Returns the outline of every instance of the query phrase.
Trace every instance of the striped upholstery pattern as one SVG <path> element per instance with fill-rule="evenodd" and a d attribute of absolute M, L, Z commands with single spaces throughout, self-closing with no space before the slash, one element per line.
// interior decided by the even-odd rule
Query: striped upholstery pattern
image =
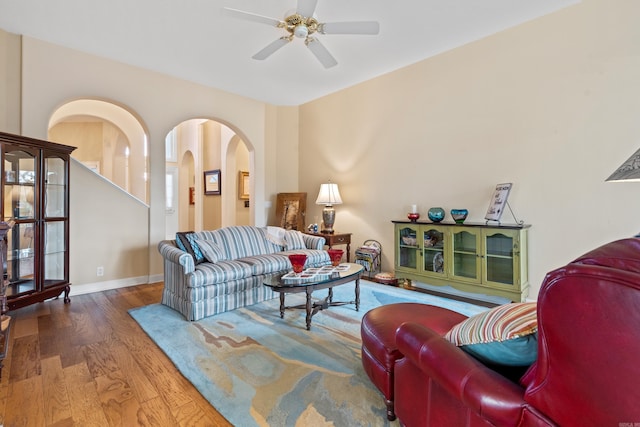
<path fill-rule="evenodd" d="M 251 277 L 253 274 L 251 266 L 237 260 L 225 260 L 215 263 L 206 262 L 197 265 L 194 272 L 189 275 L 188 287 L 201 287 L 207 285 L 219 284 L 230 281 Z"/>
<path fill-rule="evenodd" d="M 287 257 L 281 253 L 269 254 L 243 258 L 239 261 L 246 264 L 251 267 L 253 275 L 259 275 L 279 272 L 291 268 L 291 265 Z"/>
<path fill-rule="evenodd" d="M 470 317 L 453 328 L 443 337 L 457 346 L 495 342 L 500 342 L 529 335 L 537 332 L 537 303 L 517 303 L 505 304 Z"/>
<path fill-rule="evenodd" d="M 313 249 L 299 249 L 301 250 L 284 251 L 279 254 L 286 256 L 290 254 L 306 254 L 307 256 L 306 267 L 314 267 L 332 264 L 327 251 L 321 250 L 321 251 Z M 292 267 L 291 266 L 290 262 L 288 262 L 287 269 Z"/>
<path fill-rule="evenodd" d="M 233 260 L 250 256 L 275 253 L 281 251 L 281 247 L 271 242 L 267 237 L 266 227 L 262 228 L 250 226 L 231 226 L 212 231 L 197 232 L 198 238 L 215 241 L 224 249 L 227 259 Z"/>
<path fill-rule="evenodd" d="M 165 286 L 162 296 L 162 303 L 182 313 L 187 321 L 195 321 L 213 315 L 238 308 L 247 306 L 277 297 L 276 293 L 270 288 L 263 286 L 264 276 L 254 276 L 249 278 L 225 283 L 215 286 L 204 286 L 196 288 L 181 287 L 177 289 Z"/>
<path fill-rule="evenodd" d="M 206 262 L 196 265 L 192 256 L 178 248 L 173 240 L 160 241 L 158 249 L 164 260 L 164 288 L 162 296 L 162 303 L 182 313 L 187 320 L 195 321 L 211 315 L 257 303 L 278 296 L 271 289 L 263 285 L 265 274 L 288 271 L 292 267 L 287 257 L 288 253 L 305 253 L 308 257 L 307 266 L 320 266 L 330 264 L 328 255 L 324 248 L 324 238 L 304 234 L 303 238 L 307 248 L 288 252 L 282 251 L 282 247 L 273 243 L 267 239 L 266 227 L 234 226 L 216 230 L 196 232 L 196 238 L 215 242 L 223 252 L 222 259 L 214 263 Z"/>

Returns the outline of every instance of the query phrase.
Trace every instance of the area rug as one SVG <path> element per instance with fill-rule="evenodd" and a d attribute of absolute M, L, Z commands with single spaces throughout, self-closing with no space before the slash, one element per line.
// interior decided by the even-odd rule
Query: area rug
<path fill-rule="evenodd" d="M 355 311 L 354 305 L 335 306 L 314 315 L 310 331 L 305 330 L 305 310 L 287 310 L 282 320 L 279 314 L 279 299 L 275 299 L 192 322 L 186 321 L 181 314 L 161 304 L 157 304 L 133 309 L 129 313 L 173 362 L 180 371 L 221 414 L 235 426 L 397 426 L 397 421 L 388 423 L 382 396 L 371 383 L 361 366 L 360 345 L 360 321 L 366 312 L 375 307 L 396 302 L 421 302 L 451 309 L 469 316 L 483 311 L 488 308 L 361 280 L 361 311 Z M 334 288 L 334 301 L 349 301 L 354 299 L 354 285 L 350 283 Z M 286 297 L 287 306 L 305 302 L 303 294 L 293 294 Z M 318 298 L 326 295 L 326 291 L 316 291 Z"/>

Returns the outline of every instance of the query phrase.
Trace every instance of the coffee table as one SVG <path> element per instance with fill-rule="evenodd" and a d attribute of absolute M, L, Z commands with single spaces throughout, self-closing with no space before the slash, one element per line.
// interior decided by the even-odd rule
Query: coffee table
<path fill-rule="evenodd" d="M 293 273 L 284 273 L 268 276 L 265 280 L 264 284 L 280 294 L 280 318 L 284 317 L 285 309 L 296 308 L 306 308 L 306 329 L 310 330 L 312 317 L 320 311 L 331 306 L 355 304 L 356 311 L 359 311 L 360 298 L 359 293 L 359 284 L 363 266 L 355 263 L 343 263 L 336 267 L 326 267 L 306 270 L 298 276 L 294 277 Z M 333 287 L 347 283 L 355 281 L 355 301 L 333 301 Z M 285 294 L 299 293 L 306 293 L 306 303 L 294 306 L 285 306 Z M 327 297 L 318 301 L 312 301 L 312 294 L 314 290 L 328 289 Z"/>

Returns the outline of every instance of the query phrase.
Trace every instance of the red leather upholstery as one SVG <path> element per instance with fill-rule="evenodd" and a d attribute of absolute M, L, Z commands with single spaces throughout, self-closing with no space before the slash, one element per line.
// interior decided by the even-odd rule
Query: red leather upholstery
<path fill-rule="evenodd" d="M 409 321 L 426 326 L 437 333 L 442 335 L 454 326 L 467 318 L 462 314 L 438 307 L 414 303 L 398 303 L 375 308 L 366 313 L 361 323 L 362 351 L 362 362 L 365 370 L 371 380 L 383 394 L 387 408 L 388 418 L 392 421 L 395 417 L 393 407 L 394 394 L 393 389 L 393 373 L 396 360 L 403 357 L 397 348 L 395 336 L 397 328 L 403 323 Z"/>
<path fill-rule="evenodd" d="M 609 243 L 548 274 L 543 283 L 538 300 L 538 359 L 516 385 L 441 338 L 441 333 L 410 321 L 401 326 L 396 334 L 397 348 L 405 357 L 396 362 L 394 375 L 395 412 L 404 426 L 595 426 L 618 426 L 640 424 L 640 295 L 640 239 L 633 238 Z"/>

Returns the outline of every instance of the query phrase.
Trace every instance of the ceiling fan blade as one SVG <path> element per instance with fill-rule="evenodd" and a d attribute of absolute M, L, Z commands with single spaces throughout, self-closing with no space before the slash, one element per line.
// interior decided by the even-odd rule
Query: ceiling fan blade
<path fill-rule="evenodd" d="M 277 27 L 283 23 L 283 22 L 277 19 L 264 16 L 236 9 L 230 8 L 222 8 L 222 13 L 228 16 L 240 19 L 266 24 L 272 26 Z"/>
<path fill-rule="evenodd" d="M 379 23 L 375 21 L 359 21 L 357 22 L 341 22 L 325 23 L 320 25 L 318 31 L 323 34 L 351 34 L 374 35 L 379 34 Z"/>
<path fill-rule="evenodd" d="M 322 64 L 326 68 L 330 68 L 337 65 L 337 61 L 326 48 L 326 47 L 319 42 L 316 38 L 308 37 L 305 42 L 308 47 L 311 51 Z"/>
<path fill-rule="evenodd" d="M 278 50 L 287 44 L 291 41 L 291 37 L 281 37 L 268 45 L 264 48 L 251 57 L 254 59 L 259 60 L 263 60 L 270 56 Z"/>
<path fill-rule="evenodd" d="M 298 0 L 296 12 L 300 15 L 307 17 L 312 17 L 317 5 L 317 0 Z"/>

